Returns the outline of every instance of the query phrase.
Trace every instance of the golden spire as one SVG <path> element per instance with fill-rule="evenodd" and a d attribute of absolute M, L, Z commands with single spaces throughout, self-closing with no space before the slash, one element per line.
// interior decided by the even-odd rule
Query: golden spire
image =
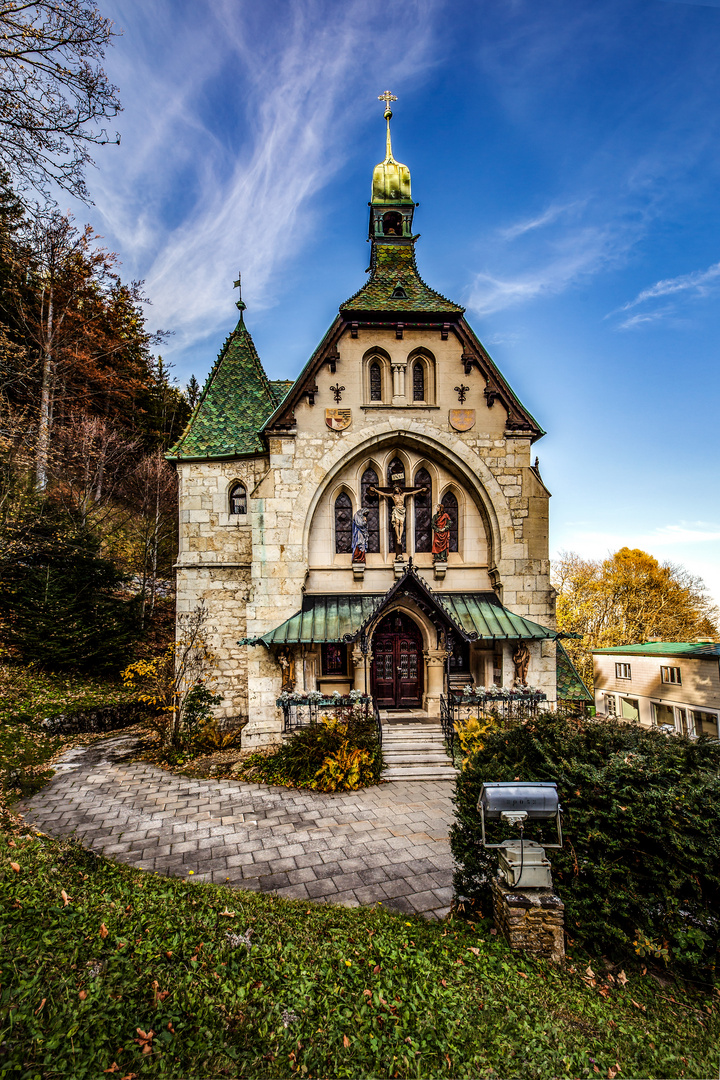
<path fill-rule="evenodd" d="M 391 142 L 390 125 L 390 121 L 393 115 L 390 106 L 390 101 L 398 101 L 397 96 L 393 95 L 388 89 L 383 94 L 378 96 L 378 100 L 386 102 L 386 106 L 384 114 L 387 123 L 386 146 L 386 161 L 393 161 Z"/>

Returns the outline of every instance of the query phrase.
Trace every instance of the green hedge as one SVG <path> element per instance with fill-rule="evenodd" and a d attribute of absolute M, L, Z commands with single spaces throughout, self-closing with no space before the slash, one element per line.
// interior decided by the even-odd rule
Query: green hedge
<path fill-rule="evenodd" d="M 720 946 L 720 743 L 703 738 L 695 742 L 620 722 L 582 718 L 570 719 L 549 714 L 484 736 L 458 777 L 455 801 L 457 820 L 451 831 L 451 845 L 458 867 L 454 880 L 457 893 L 476 899 L 490 911 L 489 881 L 496 868 L 496 853 L 482 849 L 477 801 L 483 781 L 556 781 L 563 810 L 564 849 L 550 853 L 556 889 L 565 903 L 567 936 L 616 960 L 630 953 L 661 958 L 681 967 L 699 969 L 704 977 L 713 976 Z M 527 837 L 542 840 L 540 828 L 528 828 Z M 545 828 L 545 840 L 550 842 L 550 829 Z"/>

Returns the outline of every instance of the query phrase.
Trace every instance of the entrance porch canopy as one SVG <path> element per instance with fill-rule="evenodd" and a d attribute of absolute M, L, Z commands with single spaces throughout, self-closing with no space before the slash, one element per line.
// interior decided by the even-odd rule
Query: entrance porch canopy
<path fill-rule="evenodd" d="M 302 609 L 275 628 L 258 637 L 242 639 L 238 644 L 258 645 L 277 645 L 354 642 L 398 594 L 414 599 L 436 624 L 440 621 L 448 630 L 455 631 L 462 640 L 480 643 L 484 641 L 557 639 L 559 633 L 507 610 L 493 593 L 435 593 L 419 576 L 412 565 L 386 594 L 329 594 L 304 596 Z"/>

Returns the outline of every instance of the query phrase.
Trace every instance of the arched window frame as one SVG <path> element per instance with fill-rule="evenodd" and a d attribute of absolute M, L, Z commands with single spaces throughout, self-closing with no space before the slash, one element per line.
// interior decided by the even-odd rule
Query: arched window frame
<path fill-rule="evenodd" d="M 412 405 L 436 405 L 436 363 L 434 355 L 426 347 L 421 347 L 412 351 L 408 356 L 407 361 L 409 377 L 408 394 L 408 403 Z M 423 367 L 424 395 L 422 399 L 415 399 L 414 394 L 415 384 L 414 375 L 415 365 L 418 361 Z"/>
<path fill-rule="evenodd" d="M 227 506 L 228 517 L 233 520 L 243 519 L 247 517 L 248 509 L 248 498 L 247 487 L 245 483 L 238 479 L 234 479 L 228 487 Z M 234 499 L 239 496 L 242 504 L 244 501 L 244 509 L 234 510 Z"/>
<path fill-rule="evenodd" d="M 384 404 L 389 404 L 392 397 L 392 385 L 390 357 L 384 350 L 374 349 L 365 354 L 363 368 L 363 388 L 364 404 L 369 405 L 380 406 Z M 381 400 L 372 400 L 371 368 L 373 364 L 377 364 L 380 370 L 381 386 Z"/>
<path fill-rule="evenodd" d="M 332 513 L 331 517 L 332 523 L 333 551 L 334 555 L 352 555 L 352 518 L 355 512 L 355 502 L 351 491 L 346 486 L 340 486 L 333 494 L 331 501 Z M 349 506 L 349 525 L 346 544 L 346 550 L 338 550 L 338 545 L 341 541 L 338 535 L 338 500 L 342 498 L 347 499 Z"/>
<path fill-rule="evenodd" d="M 445 500 L 448 495 L 452 495 L 457 503 L 457 523 L 454 536 L 451 530 L 449 553 L 457 553 L 462 556 L 463 551 L 464 527 L 464 497 L 462 492 L 457 489 L 455 485 L 450 484 L 445 487 L 437 501 L 445 504 Z"/>

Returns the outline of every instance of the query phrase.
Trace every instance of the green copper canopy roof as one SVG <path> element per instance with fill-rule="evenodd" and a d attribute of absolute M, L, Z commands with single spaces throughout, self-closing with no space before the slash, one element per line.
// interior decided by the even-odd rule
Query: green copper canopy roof
<path fill-rule="evenodd" d="M 170 460 L 229 457 L 263 452 L 264 447 L 258 432 L 293 384 L 281 379 L 271 383 L 266 376 L 251 337 L 241 317 L 239 323 L 226 341 L 206 383 L 199 401 L 184 433 L 167 455 Z"/>
<path fill-rule="evenodd" d="M 711 641 L 698 641 L 696 642 L 649 642 L 592 650 L 593 654 L 626 655 L 685 657 L 697 659 L 709 659 L 720 658 L 720 643 Z"/>
<path fill-rule="evenodd" d="M 370 280 L 339 308 L 346 317 L 355 312 L 422 312 L 461 315 L 464 309 L 429 287 L 419 276 L 415 258 L 414 243 L 373 242 Z"/>
<path fill-rule="evenodd" d="M 362 595 L 328 595 L 306 596 L 301 610 L 273 629 L 256 639 L 245 639 L 239 644 L 255 644 L 274 645 L 304 643 L 340 642 L 354 639 L 363 627 L 384 605 L 387 595 Z M 463 630 L 467 638 L 478 641 L 515 640 L 533 640 L 557 637 L 556 632 L 515 614 L 503 607 L 492 594 L 433 594 L 452 623 Z"/>

